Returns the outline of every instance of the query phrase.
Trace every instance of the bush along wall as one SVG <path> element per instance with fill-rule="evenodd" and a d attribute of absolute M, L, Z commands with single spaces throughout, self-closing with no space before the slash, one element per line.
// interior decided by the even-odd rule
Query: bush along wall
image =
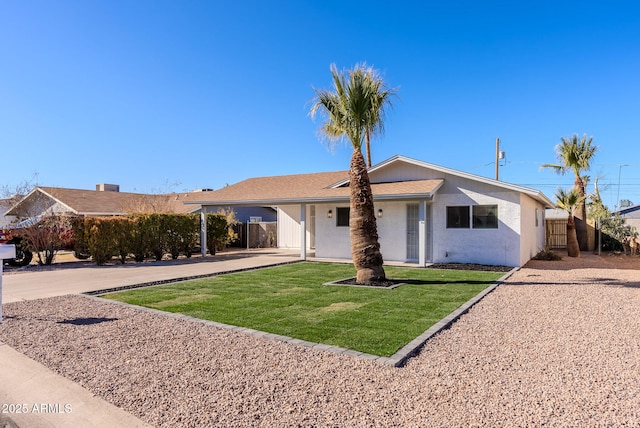
<path fill-rule="evenodd" d="M 200 234 L 200 214 L 154 214 L 137 214 L 125 217 L 94 217 L 76 218 L 73 223 L 76 254 L 90 255 L 98 265 L 102 265 L 117 257 L 119 262 L 124 263 L 131 257 L 137 262 L 141 262 L 150 257 L 160 260 L 168 253 L 174 260 L 180 256 L 191 257 L 199 242 Z M 233 240 L 234 235 L 230 230 L 225 214 L 208 214 L 207 219 L 208 229 L 207 238 L 211 255 L 224 248 Z"/>
<path fill-rule="evenodd" d="M 234 223 L 232 215 L 231 222 L 229 220 L 229 215 L 223 212 L 224 213 L 211 214 L 207 214 L 207 248 L 210 254 L 212 255 L 228 246 L 236 240 L 238 236 L 233 227 Z"/>

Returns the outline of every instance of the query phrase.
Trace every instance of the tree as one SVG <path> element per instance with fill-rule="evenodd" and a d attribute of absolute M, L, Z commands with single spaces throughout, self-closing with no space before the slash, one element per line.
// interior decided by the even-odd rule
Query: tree
<path fill-rule="evenodd" d="M 20 229 L 20 234 L 26 242 L 28 249 L 36 253 L 37 259 L 39 265 L 51 265 L 53 262 L 58 251 L 67 248 L 72 248 L 73 244 L 73 230 L 70 217 L 56 215 L 52 213 L 46 213 L 39 217 L 34 217 L 24 220 Z"/>
<path fill-rule="evenodd" d="M 339 72 L 333 63 L 330 68 L 333 80 L 333 90 L 322 90 L 314 88 L 316 96 L 310 112 L 312 118 L 321 113 L 325 120 L 320 131 L 331 141 L 339 141 L 346 137 L 351 144 L 353 151 L 350 163 L 349 176 L 350 198 L 350 231 L 352 260 L 356 269 L 356 282 L 361 283 L 372 283 L 386 279 L 383 267 L 383 260 L 378 239 L 376 219 L 374 211 L 373 198 L 368 172 L 362 152 L 362 142 L 383 129 L 384 107 L 390 104 L 389 97 L 393 91 L 385 90 L 386 86 L 375 70 L 364 65 L 357 65 L 351 70 Z"/>
<path fill-rule="evenodd" d="M 611 251 L 622 250 L 624 247 L 623 243 L 626 237 L 637 237 L 637 232 L 634 227 L 626 224 L 623 218 L 620 217 L 619 213 L 612 215 L 608 208 L 603 204 L 598 187 L 598 178 L 594 183 L 594 193 L 588 198 L 591 200 L 588 204 L 588 217 L 594 219 L 599 226 L 602 241 L 599 244 L 601 249 Z"/>
<path fill-rule="evenodd" d="M 580 249 L 577 237 L 574 218 L 574 214 L 577 207 L 584 203 L 586 198 L 580 194 L 578 190 L 574 188 L 567 192 L 560 188 L 559 188 L 555 195 L 557 200 L 557 207 L 567 211 L 568 217 L 566 230 L 567 238 L 567 253 L 569 257 L 580 257 Z"/>
<path fill-rule="evenodd" d="M 372 167 L 370 141 L 373 136 L 384 133 L 384 124 L 385 110 L 387 106 L 391 107 L 391 97 L 396 94 L 396 89 L 391 89 L 387 88 L 385 82 L 374 69 L 368 68 L 365 76 L 366 80 L 367 91 L 371 97 L 370 109 L 367 113 L 365 121 L 365 149 L 367 165 L 368 169 Z"/>
<path fill-rule="evenodd" d="M 592 144 L 593 137 L 587 138 L 586 134 L 579 140 L 577 135 L 561 139 L 561 143 L 556 146 L 556 153 L 559 163 L 542 165 L 542 168 L 550 168 L 560 174 L 564 174 L 568 171 L 573 171 L 575 178 L 574 183 L 574 187 L 583 200 L 577 208 L 575 213 L 576 221 L 576 231 L 579 244 L 581 250 L 586 250 L 588 246 L 587 228 L 586 219 L 586 189 L 589 177 L 581 175 L 590 169 L 591 161 L 599 147 Z"/>

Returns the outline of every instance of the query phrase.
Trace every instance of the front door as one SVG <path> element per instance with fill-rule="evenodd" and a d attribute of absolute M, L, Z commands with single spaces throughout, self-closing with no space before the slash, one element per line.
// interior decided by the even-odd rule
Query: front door
<path fill-rule="evenodd" d="M 407 254 L 407 261 L 417 261 L 419 257 L 419 204 L 407 204 L 407 238 L 406 242 L 407 248 L 406 252 Z"/>

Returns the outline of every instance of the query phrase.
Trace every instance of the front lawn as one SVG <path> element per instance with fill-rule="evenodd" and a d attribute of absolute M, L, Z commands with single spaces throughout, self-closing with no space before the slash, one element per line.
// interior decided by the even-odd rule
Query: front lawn
<path fill-rule="evenodd" d="M 333 345 L 381 356 L 389 356 L 499 278 L 504 273 L 461 270 L 443 270 L 385 267 L 388 278 L 409 278 L 416 281 L 391 290 L 340 286 L 324 286 L 323 283 L 355 276 L 353 265 L 306 262 L 223 275 L 204 279 L 109 294 L 105 298 L 156 309 L 287 336 L 309 341 Z"/>

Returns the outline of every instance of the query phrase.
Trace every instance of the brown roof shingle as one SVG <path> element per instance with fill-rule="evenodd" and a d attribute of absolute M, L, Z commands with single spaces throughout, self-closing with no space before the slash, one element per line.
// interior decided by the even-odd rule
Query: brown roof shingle
<path fill-rule="evenodd" d="M 89 190 L 48 187 L 39 186 L 36 190 L 55 199 L 68 207 L 77 214 L 90 215 L 119 215 L 134 212 L 167 212 L 184 213 L 192 211 L 196 207 L 184 205 L 179 194 L 154 195 L 133 193 Z"/>
<path fill-rule="evenodd" d="M 189 194 L 189 199 L 182 200 L 188 204 L 220 205 L 263 204 L 275 204 L 298 203 L 303 201 L 314 202 L 349 199 L 349 186 L 335 187 L 333 185 L 348 178 L 348 171 L 331 172 L 251 178 L 215 191 L 198 194 Z M 433 180 L 421 180 L 383 183 L 372 183 L 372 190 L 375 198 L 382 199 L 390 199 L 433 194 L 443 182 L 442 178 Z"/>

